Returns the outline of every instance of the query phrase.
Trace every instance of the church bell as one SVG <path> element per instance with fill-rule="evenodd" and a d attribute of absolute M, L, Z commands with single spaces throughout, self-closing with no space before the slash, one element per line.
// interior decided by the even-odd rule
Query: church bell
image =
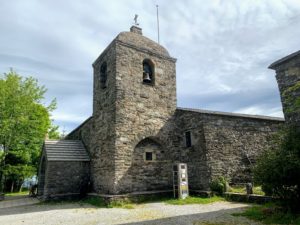
<path fill-rule="evenodd" d="M 143 82 L 147 83 L 151 83 L 151 77 L 150 79 L 149 73 L 143 73 Z"/>

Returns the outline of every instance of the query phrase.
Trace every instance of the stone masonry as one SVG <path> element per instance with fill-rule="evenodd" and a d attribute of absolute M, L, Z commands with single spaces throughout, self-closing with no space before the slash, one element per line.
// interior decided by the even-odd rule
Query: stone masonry
<path fill-rule="evenodd" d="M 90 159 L 81 141 L 77 140 L 62 140 L 54 141 L 45 141 L 43 148 L 39 172 L 38 195 L 45 199 L 52 199 L 64 197 L 72 197 L 82 195 L 88 192 L 90 176 L 89 178 L 90 170 Z"/>
<path fill-rule="evenodd" d="M 300 110 L 299 112 L 300 105 L 298 106 L 298 110 L 293 109 L 293 105 L 300 104 L 299 97 L 300 99 L 300 51 L 291 54 L 273 63 L 268 68 L 273 69 L 276 71 L 276 77 L 281 95 L 281 99 L 283 107 L 283 111 L 287 122 L 292 124 L 296 124 L 300 127 Z"/>
<path fill-rule="evenodd" d="M 172 164 L 177 163 L 187 163 L 190 189 L 207 190 L 212 179 L 218 176 L 225 176 L 230 182 L 239 183 L 252 181 L 251 170 L 259 154 L 270 146 L 270 138 L 282 125 L 284 120 L 280 118 L 229 113 L 190 109 L 176 108 L 176 59 L 172 58 L 164 47 L 143 36 L 140 28 L 133 26 L 130 32 L 121 32 L 93 63 L 94 73 L 93 115 L 68 135 L 66 139 L 81 140 L 89 153 L 90 159 L 90 181 L 92 185 L 92 191 L 101 194 L 117 194 L 146 191 L 172 190 Z M 151 69 L 151 82 L 145 82 L 145 73 L 150 70 L 144 67 L 145 62 Z M 187 146 L 187 132 L 191 138 L 191 146 Z"/>

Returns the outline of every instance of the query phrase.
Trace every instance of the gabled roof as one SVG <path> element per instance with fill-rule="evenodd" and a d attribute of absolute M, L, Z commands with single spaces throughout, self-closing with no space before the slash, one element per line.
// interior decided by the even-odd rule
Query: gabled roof
<path fill-rule="evenodd" d="M 177 107 L 177 110 L 186 111 L 195 112 L 203 114 L 207 114 L 224 116 L 237 117 L 247 118 L 256 119 L 266 120 L 279 121 L 285 121 L 285 119 L 280 117 L 275 117 L 259 115 L 243 114 L 239 113 L 223 112 L 218 111 L 214 111 L 199 109 L 185 108 Z"/>
<path fill-rule="evenodd" d="M 273 69 L 275 69 L 275 67 L 295 57 L 299 55 L 300 55 L 300 50 L 296 52 L 295 52 L 280 59 L 272 63 L 268 68 Z"/>
<path fill-rule="evenodd" d="M 45 153 L 48 161 L 90 161 L 89 155 L 88 154 L 83 144 L 80 140 L 46 140 L 44 144 Z"/>

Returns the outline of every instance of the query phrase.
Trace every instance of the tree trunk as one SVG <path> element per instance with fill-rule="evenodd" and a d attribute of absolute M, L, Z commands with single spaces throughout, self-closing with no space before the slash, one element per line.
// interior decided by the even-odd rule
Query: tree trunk
<path fill-rule="evenodd" d="M 20 193 L 22 190 L 22 185 L 24 181 L 24 179 L 20 179 L 18 185 L 18 189 Z"/>
<path fill-rule="evenodd" d="M 12 181 L 11 188 L 10 192 L 12 193 L 14 189 L 14 181 Z"/>
<path fill-rule="evenodd" d="M 3 144 L 3 148 L 4 152 L 3 160 L 0 166 L 0 169 L 2 169 L 2 171 L 0 175 L 0 193 L 6 191 L 4 190 L 5 188 L 5 176 L 3 170 L 5 166 L 5 162 L 6 156 L 7 148 L 5 144 Z"/>

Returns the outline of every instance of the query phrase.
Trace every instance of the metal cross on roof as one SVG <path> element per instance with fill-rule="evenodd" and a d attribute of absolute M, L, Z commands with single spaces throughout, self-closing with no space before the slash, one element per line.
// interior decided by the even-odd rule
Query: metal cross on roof
<path fill-rule="evenodd" d="M 139 15 L 135 14 L 134 21 L 134 25 L 139 26 L 139 23 L 137 21 L 138 16 Z"/>

